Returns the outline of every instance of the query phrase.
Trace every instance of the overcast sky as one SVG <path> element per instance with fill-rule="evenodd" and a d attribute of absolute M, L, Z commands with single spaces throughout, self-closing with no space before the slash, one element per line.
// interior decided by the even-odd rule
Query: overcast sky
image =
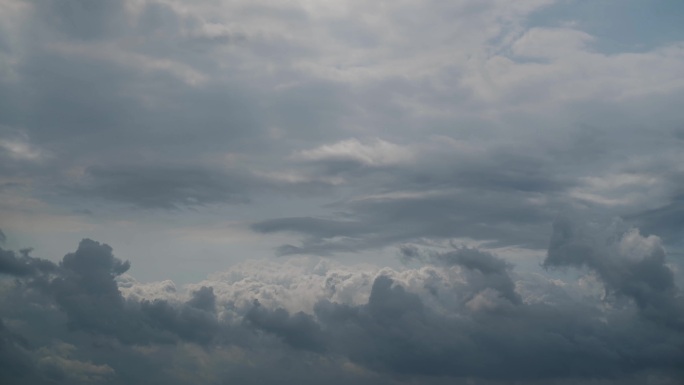
<path fill-rule="evenodd" d="M 327 383 L 410 384 L 679 384 L 684 376 L 684 57 L 684 3 L 677 0 L 482 0 L 426 1 L 295 0 L 0 0 L 0 379 L 3 384 L 105 383 L 120 384 Z"/>

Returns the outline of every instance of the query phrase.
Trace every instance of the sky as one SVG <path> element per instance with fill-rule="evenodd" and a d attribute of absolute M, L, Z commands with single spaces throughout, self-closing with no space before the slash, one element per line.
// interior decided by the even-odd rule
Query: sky
<path fill-rule="evenodd" d="M 0 381 L 4 384 L 349 384 L 637 384 L 658 385 L 681 384 L 684 373 L 684 3 L 676 0 L 484 0 L 424 1 L 293 0 L 0 0 Z"/>

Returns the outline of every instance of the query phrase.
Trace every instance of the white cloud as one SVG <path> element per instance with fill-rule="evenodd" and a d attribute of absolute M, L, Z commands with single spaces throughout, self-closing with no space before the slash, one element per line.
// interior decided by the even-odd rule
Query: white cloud
<path fill-rule="evenodd" d="M 409 148 L 391 143 L 380 139 L 375 139 L 365 144 L 354 138 L 328 145 L 324 145 L 314 149 L 301 151 L 295 154 L 293 158 L 308 161 L 355 161 L 367 166 L 383 166 L 392 165 L 410 162 L 414 157 L 413 152 Z"/>
<path fill-rule="evenodd" d="M 47 155 L 33 144 L 32 144 L 25 138 L 4 139 L 0 137 L 0 148 L 4 149 L 9 155 L 11 157 L 18 160 L 37 161 L 44 159 Z"/>

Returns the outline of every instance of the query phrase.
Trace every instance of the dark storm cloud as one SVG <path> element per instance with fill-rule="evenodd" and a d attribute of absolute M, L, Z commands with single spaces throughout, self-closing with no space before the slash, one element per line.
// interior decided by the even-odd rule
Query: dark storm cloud
<path fill-rule="evenodd" d="M 248 326 L 273 334 L 281 338 L 287 344 L 297 349 L 303 349 L 318 352 L 322 352 L 326 349 L 325 342 L 325 337 L 322 332 L 319 325 L 311 315 L 301 312 L 291 315 L 287 310 L 280 308 L 272 310 L 263 308 L 256 299 L 254 305 L 244 316 L 244 320 Z"/>
<path fill-rule="evenodd" d="M 446 266 L 460 266 L 476 274 L 466 275 L 469 287 L 477 296 L 465 296 L 457 317 L 451 317 L 433 312 L 417 295 L 409 292 L 387 276 L 376 277 L 367 305 L 353 306 L 325 301 L 317 303 L 315 314 L 328 338 L 328 350 L 343 353 L 356 363 L 377 370 L 408 375 L 471 377 L 483 379 L 513 381 L 548 381 L 559 378 L 565 378 L 577 383 L 602 378 L 622 378 L 647 370 L 661 371 L 672 379 L 682 375 L 680 367 L 684 359 L 681 343 L 684 339 L 681 328 L 668 329 L 659 326 L 664 319 L 677 323 L 676 313 L 663 314 L 660 318 L 639 319 L 623 311 L 605 314 L 599 306 L 572 301 L 560 307 L 542 303 L 523 303 L 509 275 L 511 267 L 495 256 L 478 250 L 462 248 L 449 253 L 428 253 L 405 247 L 403 255 Z M 284 310 L 276 310 L 263 330 L 281 336 L 292 321 Z M 639 266 L 654 264 L 657 275 L 671 276 L 671 271 L 663 265 L 659 256 L 640 255 L 643 261 Z M 600 244 L 585 250 L 573 250 L 579 258 L 602 259 Z M 559 234 L 554 236 L 549 252 L 549 261 L 557 256 Z M 672 294 L 680 293 L 667 278 L 661 287 Z M 642 296 L 645 302 L 657 307 L 662 301 L 656 296 Z M 600 276 L 608 290 L 615 285 L 610 277 Z M 490 288 L 507 300 L 502 302 L 487 294 Z M 643 286 L 638 280 L 629 284 L 635 288 Z M 637 307 L 643 310 L 643 304 L 636 300 Z M 294 337 L 302 333 L 292 331 Z"/>
<path fill-rule="evenodd" d="M 567 229 L 560 223 L 555 226 L 546 266 L 567 264 L 577 267 L 583 263 L 599 270 L 599 277 L 607 290 L 618 290 L 631 298 L 645 318 L 635 317 L 626 309 L 605 314 L 598 305 L 573 301 L 560 307 L 542 303 L 523 303 L 509 274 L 512 267 L 494 255 L 474 249 L 461 248 L 448 253 L 425 252 L 406 246 L 402 251 L 405 257 L 445 266 L 460 266 L 471 273 L 465 275 L 468 289 L 477 295 L 463 297 L 458 317 L 450 317 L 435 313 L 415 294 L 409 292 L 386 275 L 375 279 L 368 303 L 359 307 L 323 301 L 316 305 L 316 317 L 329 337 L 329 350 L 342 352 L 354 362 L 372 369 L 410 375 L 448 376 L 524 382 L 550 381 L 561 377 L 577 383 L 601 378 L 620 378 L 648 370 L 661 371 L 672 380 L 683 374 L 680 367 L 684 363 L 684 352 L 681 344 L 684 338 L 680 327 L 681 292 L 672 282 L 672 272 L 664 265 L 664 252 L 656 243 L 652 250 L 645 249 L 653 240 L 625 230 L 591 245 L 567 235 Z M 636 251 L 635 263 L 614 260 L 618 256 L 606 255 L 603 244 L 618 248 L 622 254 Z M 279 317 L 283 329 L 290 321 L 285 312 Z M 268 326 L 273 333 L 282 334 L 282 330 L 273 325 Z M 620 245 L 630 245 L 634 250 L 620 249 Z M 487 290 L 498 292 L 502 302 Z M 619 309 L 626 305 L 617 302 L 613 305 Z M 662 328 L 663 321 L 674 328 Z M 580 242 L 582 247 L 573 248 L 571 245 Z M 591 235 L 596 229 L 584 228 Z"/>
<path fill-rule="evenodd" d="M 125 300 L 118 288 L 115 278 L 126 272 L 131 265 L 114 257 L 110 246 L 84 238 L 75 252 L 67 254 L 58 265 L 48 261 L 29 256 L 27 252 L 23 252 L 21 257 L 17 257 L 13 251 L 0 250 L 0 273 L 26 279 L 30 287 L 34 287 L 53 300 L 67 316 L 67 328 L 74 331 L 83 331 L 112 337 L 125 344 L 173 343 L 184 340 L 207 344 L 221 334 L 215 312 L 212 307 L 213 293 L 207 288 L 199 290 L 187 304 L 173 305 L 163 300 L 133 302 Z"/>
<path fill-rule="evenodd" d="M 29 255 L 30 249 L 21 250 L 18 255 L 13 251 L 0 248 L 0 274 L 4 274 L 23 277 L 24 276 L 32 276 L 36 274 L 54 271 L 56 268 L 53 263 L 49 261 L 31 257 Z"/>
<path fill-rule="evenodd" d="M 8 330 L 0 318 L 0 379 L 5 378 L 4 380 L 25 377 L 31 377 L 32 371 L 35 369 L 31 358 L 28 353 L 28 343 L 24 338 Z"/>
<path fill-rule="evenodd" d="M 678 365 L 682 362 L 681 333 L 669 333 L 651 324 L 624 324 L 619 320 L 611 327 L 601 322 L 596 311 L 578 304 L 573 308 L 559 309 L 544 305 L 497 306 L 491 309 L 472 313 L 464 312 L 465 317 L 455 318 L 441 316 L 425 308 L 416 296 L 406 292 L 399 286 L 394 286 L 391 279 L 379 277 L 374 284 L 372 294 L 367 305 L 356 307 L 321 302 L 317 307 L 317 315 L 333 334 L 333 344 L 357 363 L 383 371 L 416 375 L 468 377 L 517 381 L 563 378 L 572 378 L 578 382 L 592 378 L 622 376 L 645 369 L 658 360 L 657 366 L 671 373 L 679 373 Z M 670 353 L 655 358 L 645 351 L 633 351 L 631 345 L 638 337 L 622 345 L 619 341 L 632 334 L 656 336 L 661 349 Z"/>
<path fill-rule="evenodd" d="M 33 367 L 55 354 L 65 354 L 34 347 L 41 332 L 26 340 L 5 326 L 0 331 L 0 365 L 13 365 L 14 369 L 4 373 L 10 379 L 20 379 L 23 373 L 57 381 L 68 381 L 64 366 L 86 354 L 95 359 L 90 370 L 134 383 L 140 382 L 140 372 L 127 356 L 132 356 L 148 365 L 158 365 L 156 356 L 141 356 L 136 346 L 155 350 L 162 361 L 166 354 L 179 354 L 189 342 L 219 354 L 230 346 L 254 352 L 262 363 L 272 355 L 292 356 L 301 362 L 347 360 L 383 382 L 387 375 L 429 383 L 448 377 L 454 382 L 469 379 L 493 383 L 517 381 L 533 383 L 553 382 L 627 381 L 649 374 L 662 377 L 666 382 L 682 376 L 684 336 L 681 326 L 681 291 L 674 283 L 658 239 L 615 227 L 606 231 L 613 235 L 593 242 L 586 237 L 596 233 L 596 228 L 557 222 L 545 266 L 586 266 L 597 272 L 598 280 L 617 297 L 608 297 L 611 307 L 585 297 L 546 302 L 524 300 L 518 290 L 512 266 L 493 254 L 463 246 L 443 253 L 406 246 L 401 250 L 404 258 L 434 266 L 440 272 L 459 275 L 450 288 L 423 281 L 426 291 L 420 295 L 384 273 L 374 279 L 368 299 L 360 304 L 341 303 L 323 299 L 316 303 L 312 314 L 267 307 L 255 301 L 251 307 L 218 306 L 213 287 L 203 286 L 193 292 L 189 300 L 175 303 L 159 299 L 125 300 L 114 279 L 129 269 L 128 263 L 118 260 L 109 246 L 87 239 L 82 241 L 77 250 L 47 270 L 22 268 L 4 269 L 17 278 L 15 289 L 3 293 L 3 302 L 15 295 L 25 298 L 13 304 L 6 316 L 25 331 L 38 322 L 51 322 L 50 333 L 58 333 L 80 353 L 50 370 L 48 366 Z M 40 261 L 24 253 L 22 267 Z M 3 258 L 19 263 L 15 253 L 5 252 Z M 451 304 L 446 308 L 435 308 L 435 301 Z M 67 316 L 61 322 L 56 309 Z M 32 290 L 43 298 L 27 296 Z M 287 370 L 279 363 L 273 370 Z M 219 371 L 226 378 L 233 378 L 230 373 Z M 217 314 L 229 309 L 231 316 Z M 245 381 L 259 377 L 253 372 Z M 622 296 L 635 302 L 620 302 Z"/>
<path fill-rule="evenodd" d="M 195 342 L 202 345 L 211 343 L 218 335 L 221 329 L 215 315 L 203 310 L 190 307 L 183 307 L 179 309 L 165 301 L 161 300 L 143 301 L 140 305 L 140 309 L 145 321 L 153 328 L 170 332 L 176 335 L 183 340 Z M 135 344 L 138 341 L 130 341 Z"/>
<path fill-rule="evenodd" d="M 125 340 L 136 337 L 127 336 L 128 331 L 136 331 L 133 327 L 137 321 L 126 312 L 126 304 L 118 289 L 115 278 L 127 271 L 130 265 L 115 258 L 110 247 L 88 239 L 84 239 L 80 243 L 76 252 L 65 255 L 60 265 L 62 273 L 50 281 L 47 290 L 68 316 L 68 327 L 74 330 L 80 330 L 118 336 Z"/>
<path fill-rule="evenodd" d="M 591 231 L 567 220 L 555 222 L 547 257 L 543 264 L 548 267 L 570 266 L 586 267 L 596 272 L 605 285 L 606 293 L 627 297 L 635 302 L 644 316 L 667 325 L 681 329 L 684 327 L 684 297 L 676 286 L 672 270 L 666 264 L 666 252 L 659 244 L 643 245 L 629 241 L 639 237 L 638 233 L 616 229 L 614 233 L 603 234 Z M 606 242 L 606 237 L 621 237 L 622 241 L 618 244 Z M 628 255 L 633 253 L 638 255 Z"/>

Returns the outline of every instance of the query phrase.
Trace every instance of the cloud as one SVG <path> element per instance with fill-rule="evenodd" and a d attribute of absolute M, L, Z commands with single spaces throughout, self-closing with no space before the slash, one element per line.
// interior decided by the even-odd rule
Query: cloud
<path fill-rule="evenodd" d="M 479 0 L 374 2 L 351 0 L 334 2 L 243 0 L 211 2 L 168 0 L 40 1 L 0 0 L 0 226 L 12 239 L 0 232 L 0 383 L 232 383 L 503 384 L 676 384 L 683 377 L 681 272 L 682 220 L 684 49 L 676 5 L 627 3 L 618 10 L 608 2 Z M 397 249 L 406 265 L 376 266 Z M 182 285 L 203 272 L 221 270 L 234 266 L 194 284 Z M 607 228 L 585 218 L 625 218 Z M 269 262 L 258 259 L 272 247 L 281 258 Z M 125 242 L 117 250 L 89 238 Z M 71 241 L 87 236 L 71 254 Z M 370 265 L 344 265 L 362 259 Z M 131 272 L 127 257 L 140 269 Z"/>
<path fill-rule="evenodd" d="M 664 177 L 682 159 L 676 139 L 681 115 L 673 101 L 681 98 L 681 47 L 675 41 L 630 52 L 601 52 L 601 38 L 579 24 L 562 27 L 536 19 L 565 5 L 550 1 L 527 1 L 515 6 L 499 1 L 450 4 L 404 2 L 381 6 L 352 1 L 335 7 L 299 1 L 282 4 L 244 2 L 193 4 L 171 1 L 128 1 L 88 6 L 78 1 L 12 2 L 2 19 L 2 100 L 1 167 L 8 175 L 20 178 L 21 189 L 4 189 L 11 199 L 36 198 L 50 210 L 70 209 L 95 211 L 96 206 L 140 219 L 140 207 L 156 211 L 192 207 L 204 216 L 235 204 L 256 229 L 273 228 L 280 218 L 281 230 L 303 233 L 302 245 L 290 240 L 278 253 L 331 253 L 371 249 L 426 238 L 470 237 L 499 244 L 542 249 L 549 235 L 548 226 L 558 213 L 583 207 L 622 216 L 650 212 L 677 202 Z M 649 189 L 599 189 L 587 182 L 637 173 L 653 184 Z M 359 222 L 365 233 L 347 235 L 347 229 L 324 239 L 303 229 L 301 222 L 307 217 L 328 221 L 329 231 Z M 283 213 L 264 208 L 264 202 L 283 198 L 300 213 Z M 318 207 L 327 203 L 334 210 L 326 215 Z M 100 214 L 98 221 L 114 220 L 112 215 Z M 414 197 L 390 202 L 389 197 Z M 662 170 L 648 166 L 660 162 Z"/>
<path fill-rule="evenodd" d="M 191 307 L 208 312 L 215 312 L 216 302 L 216 298 L 212 287 L 202 286 L 200 289 L 194 292 L 192 298 L 186 303 Z"/>
<path fill-rule="evenodd" d="M 471 191 L 453 190 L 442 193 L 412 196 L 392 195 L 340 203 L 339 218 L 294 217 L 266 220 L 252 224 L 252 230 L 263 233 L 292 232 L 304 235 L 301 246 L 283 246 L 277 249 L 281 255 L 296 254 L 316 254 L 321 255 L 381 248 L 398 243 L 411 242 L 423 238 L 442 240 L 453 238 L 466 237 L 490 242 L 494 245 L 516 245 L 539 249 L 545 247 L 547 236 L 547 224 L 552 221 L 555 210 L 540 205 L 525 193 L 499 193 L 492 191 L 484 195 Z M 558 211 L 564 206 L 560 203 Z"/>
<path fill-rule="evenodd" d="M 314 149 L 301 151 L 295 154 L 295 159 L 300 159 L 304 161 L 322 163 L 320 162 L 340 163 L 349 162 L 358 164 L 362 166 L 377 167 L 410 162 L 412 158 L 411 150 L 401 146 L 378 139 L 368 144 L 363 144 L 358 139 L 353 138 L 329 145 L 325 145 Z"/>
<path fill-rule="evenodd" d="M 211 291 L 200 289 L 188 303 L 172 304 L 165 300 L 157 299 L 136 301 L 126 300 L 119 289 L 116 278 L 128 270 L 131 265 L 114 257 L 111 246 L 84 238 L 75 252 L 65 255 L 59 264 L 29 256 L 27 251 L 18 259 L 12 251 L 0 250 L 2 254 L 2 273 L 26 279 L 29 284 L 57 305 L 67 316 L 68 330 L 89 332 L 112 337 L 125 344 L 174 343 L 178 340 L 188 340 L 203 344 L 210 343 L 218 334 L 219 328 L 214 309 L 209 308 L 212 302 Z"/>
<path fill-rule="evenodd" d="M 0 320 L 0 366 L 3 374 L 0 378 L 13 378 L 30 377 L 34 367 L 30 357 L 27 351 L 27 342 L 20 336 L 7 329 L 2 320 Z"/>
<path fill-rule="evenodd" d="M 135 207 L 150 209 L 174 209 L 224 204 L 248 204 L 254 197 L 279 191 L 289 194 L 316 195 L 328 190 L 332 185 L 329 181 L 312 178 L 284 178 L 280 175 L 262 174 L 199 164 L 191 167 L 185 166 L 159 165 L 151 166 L 113 165 L 89 167 L 73 185 L 62 186 L 63 191 L 88 198 L 131 205 Z"/>
<path fill-rule="evenodd" d="M 426 255 L 413 246 L 409 246 L 400 247 L 400 252 L 403 257 L 409 260 L 414 259 L 419 259 L 428 263 L 435 263 L 445 266 L 460 266 L 478 275 L 482 283 L 477 285 L 486 288 L 491 288 L 497 290 L 501 296 L 505 298 L 514 304 L 521 304 L 521 299 L 519 295 L 515 290 L 515 285 L 509 274 L 512 267 L 503 260 L 490 253 L 471 248 L 463 247 L 458 248 L 454 251 L 444 253 L 436 252 L 430 252 Z M 470 277 L 473 286 L 475 286 L 473 277 Z"/>
<path fill-rule="evenodd" d="M 76 190 L 82 194 L 124 203 L 129 203 L 146 208 L 173 208 L 181 206 L 203 205 L 222 202 L 231 203 L 245 203 L 249 200 L 247 192 L 253 187 L 256 181 L 248 176 L 235 175 L 199 168 L 146 167 L 100 167 L 88 169 L 85 183 Z"/>
<path fill-rule="evenodd" d="M 681 292 L 674 282 L 658 237 L 645 237 L 616 223 L 599 233 L 595 225 L 557 221 L 545 267 L 588 267 L 613 295 L 602 299 L 582 284 L 584 277 L 564 281 L 516 272 L 513 266 L 491 253 L 465 246 L 442 252 L 408 245 L 400 250 L 404 258 L 420 267 L 396 270 L 344 265 L 304 258 L 267 264 L 248 263 L 189 287 L 187 291 L 134 289 L 147 286 L 121 276 L 130 266 L 114 257 L 110 246 L 86 239 L 50 271 L 12 272 L 17 279 L 3 288 L 0 305 L 4 310 L 0 364 L 14 367 L 3 375 L 12 381 L 48 379 L 58 382 L 137 382 L 168 376 L 184 378 L 201 369 L 208 382 L 243 377 L 248 383 L 264 377 L 246 368 L 270 366 L 274 377 L 309 375 L 308 382 L 340 372 L 339 380 L 419 382 L 440 384 L 443 379 L 466 383 L 468 379 L 489 384 L 515 382 L 540 383 L 638 382 L 648 376 L 671 383 L 681 376 L 681 325 Z M 141 364 L 154 367 L 173 357 L 184 364 L 171 372 L 150 373 L 137 367 Z M 45 332 L 29 333 L 44 322 L 52 324 Z M 305 369 L 306 361 L 315 366 Z"/>
<path fill-rule="evenodd" d="M 38 361 L 38 365 L 41 370 L 47 373 L 51 380 L 55 381 L 68 381 L 85 384 L 106 382 L 115 376 L 115 371 L 107 365 L 97 365 L 89 362 L 76 360 L 69 357 L 71 351 L 76 350 L 75 346 L 63 343 L 47 348 L 42 348 L 37 352 L 39 356 Z"/>
<path fill-rule="evenodd" d="M 311 315 L 300 312 L 290 315 L 288 311 L 282 308 L 278 308 L 273 310 L 264 309 L 256 299 L 251 310 L 246 313 L 243 320 L 250 326 L 262 331 L 276 335 L 283 339 L 286 344 L 298 349 L 304 349 L 316 352 L 321 352 L 325 350 L 325 340 L 322 332 L 319 326 Z"/>
<path fill-rule="evenodd" d="M 14 141 L 2 140 L 0 142 L 0 146 L 8 153 L 10 157 L 17 159 L 32 160 L 36 160 L 41 158 L 40 152 L 36 150 L 31 148 L 28 144 L 22 142 Z"/>
<path fill-rule="evenodd" d="M 0 248 L 0 273 L 15 276 L 31 276 L 40 273 L 50 272 L 57 269 L 56 268 L 53 263 L 49 261 L 29 257 L 30 249 L 25 249 L 20 251 L 19 256 L 13 251 Z"/>
<path fill-rule="evenodd" d="M 675 284 L 673 273 L 665 263 L 666 254 L 658 237 L 653 235 L 645 237 L 640 234 L 638 229 L 624 229 L 622 223 L 616 222 L 607 230 L 580 227 L 568 220 L 555 222 L 548 255 L 544 262 L 546 267 L 560 267 L 565 266 L 586 267 L 596 272 L 605 286 L 607 294 L 627 297 L 635 302 L 644 316 L 674 327 L 681 328 L 684 323 L 684 299 Z"/>
<path fill-rule="evenodd" d="M 641 228 L 651 234 L 657 234 L 665 240 L 675 244 L 679 243 L 682 238 L 682 223 L 684 223 L 684 197 L 680 196 L 674 196 L 670 202 L 660 207 L 635 213 L 626 217 L 629 221 L 633 221 Z"/>

